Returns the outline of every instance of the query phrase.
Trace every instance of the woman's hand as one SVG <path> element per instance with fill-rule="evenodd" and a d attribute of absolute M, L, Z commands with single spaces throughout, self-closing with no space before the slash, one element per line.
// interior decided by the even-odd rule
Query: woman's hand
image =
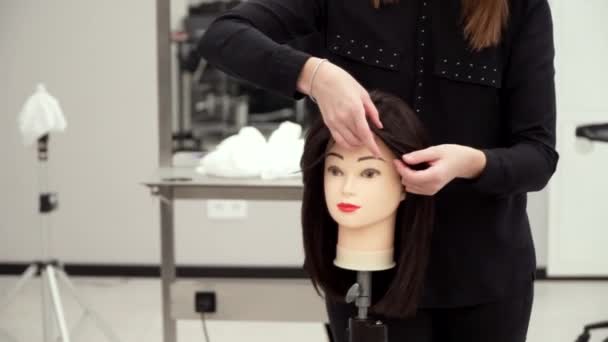
<path fill-rule="evenodd" d="M 402 156 L 402 160 L 395 159 L 394 163 L 402 178 L 402 182 L 407 192 L 423 195 L 434 195 L 438 192 L 447 184 L 455 178 L 465 178 L 470 179 L 478 177 L 480 173 L 484 170 L 486 162 L 485 154 L 481 151 L 470 147 L 452 144 L 445 144 L 430 147 L 426 149 L 413 152 Z M 426 169 L 417 171 L 407 166 L 426 162 L 430 166 Z"/>
<path fill-rule="evenodd" d="M 346 71 L 326 60 L 320 65 L 312 82 L 312 95 L 316 100 L 324 121 L 336 143 L 347 148 L 351 148 L 363 145 L 369 148 L 372 153 L 379 157 L 380 152 L 366 119 L 366 114 L 378 128 L 382 128 L 377 109 L 371 100 L 368 92 Z M 311 89 L 310 85 L 313 71 L 316 66 L 321 60 L 312 56 L 306 63 L 298 82 L 298 89 L 306 93 Z"/>

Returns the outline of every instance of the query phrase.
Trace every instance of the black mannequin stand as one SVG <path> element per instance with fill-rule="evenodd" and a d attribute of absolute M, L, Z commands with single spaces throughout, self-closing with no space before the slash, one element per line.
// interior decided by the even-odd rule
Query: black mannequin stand
<path fill-rule="evenodd" d="M 357 276 L 357 282 L 349 290 L 346 297 L 346 301 L 350 303 L 354 301 L 358 311 L 357 316 L 349 318 L 347 332 L 348 338 L 348 342 L 388 342 L 387 326 L 382 321 L 374 319 L 368 316 L 368 311 L 371 301 L 371 272 L 367 271 L 358 271 Z"/>

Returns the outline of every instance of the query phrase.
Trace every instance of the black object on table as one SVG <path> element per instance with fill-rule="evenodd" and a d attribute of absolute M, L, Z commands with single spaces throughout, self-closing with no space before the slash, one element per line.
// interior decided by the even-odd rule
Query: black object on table
<path fill-rule="evenodd" d="M 584 138 L 591 140 L 591 141 L 608 142 L 608 123 L 604 123 L 602 124 L 594 124 L 582 125 L 577 127 L 575 132 L 577 137 Z"/>

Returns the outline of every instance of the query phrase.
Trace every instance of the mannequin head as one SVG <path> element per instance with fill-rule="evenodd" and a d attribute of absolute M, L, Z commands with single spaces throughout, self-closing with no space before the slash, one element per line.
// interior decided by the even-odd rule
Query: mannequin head
<path fill-rule="evenodd" d="M 347 149 L 330 141 L 325 155 L 324 166 L 324 190 L 325 200 L 330 215 L 337 224 L 338 234 L 334 264 L 341 268 L 359 271 L 380 271 L 394 268 L 394 233 L 397 210 L 401 201 L 405 199 L 406 192 L 401 184 L 400 177 L 393 164 L 393 159 L 398 158 L 381 139 L 375 138 L 381 153 L 379 158 L 374 157 L 370 150 L 364 146 L 354 149 Z"/>
<path fill-rule="evenodd" d="M 389 270 L 374 273 L 373 291 L 371 311 L 393 317 L 406 317 L 414 313 L 419 298 L 428 257 L 433 215 L 433 203 L 430 197 L 407 193 L 392 162 L 403 154 L 428 147 L 430 143 L 425 129 L 408 105 L 397 97 L 373 90 L 370 95 L 379 113 L 384 129 L 377 129 L 372 122 L 368 122 L 381 151 L 381 160 L 372 157 L 371 152 L 364 147 L 349 150 L 335 144 L 328 129 L 320 118 L 313 123 L 307 133 L 301 164 L 304 186 L 302 209 L 302 219 L 305 260 L 304 266 L 316 287 L 335 300 L 342 301 L 349 287 L 356 282 L 356 272 L 337 267 L 333 264 L 339 239 L 339 231 L 363 231 L 368 227 L 387 220 L 394 226 L 388 237 L 362 239 L 356 242 L 349 241 L 350 248 L 373 251 L 394 247 L 395 267 Z M 416 169 L 425 168 L 426 165 L 409 166 Z M 352 204 L 357 207 L 337 206 L 341 204 Z M 379 279 L 385 286 L 376 286 Z"/>
<path fill-rule="evenodd" d="M 389 220 L 395 216 L 397 208 L 406 195 L 399 176 L 392 162 L 397 157 L 382 140 L 375 138 L 381 153 L 380 158 L 375 158 L 369 149 L 363 146 L 355 149 L 348 149 L 329 141 L 325 159 L 324 188 L 325 199 L 330 215 L 338 225 L 347 229 L 363 229 L 381 221 Z M 360 246 L 366 249 L 371 246 Z M 393 248 L 392 242 L 388 247 Z M 354 205 L 352 207 L 346 206 L 350 204 Z"/>

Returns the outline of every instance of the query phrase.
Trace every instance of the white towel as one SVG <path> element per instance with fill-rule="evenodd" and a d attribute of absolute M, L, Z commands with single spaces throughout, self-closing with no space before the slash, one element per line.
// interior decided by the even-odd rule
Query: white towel
<path fill-rule="evenodd" d="M 303 151 L 304 141 L 300 138 L 302 130 L 300 125 L 289 122 L 283 122 L 271 135 L 267 141 L 261 133 L 255 127 L 243 127 L 238 134 L 228 137 L 217 145 L 216 149 L 203 157 L 197 171 L 204 174 L 222 177 L 241 178 L 260 177 L 264 179 L 273 179 L 295 177 L 300 177 L 299 170 L 299 164 Z"/>
<path fill-rule="evenodd" d="M 60 132 L 65 131 L 67 124 L 64 116 L 58 101 L 47 92 L 44 84 L 38 84 L 36 92 L 27 99 L 18 117 L 18 124 L 23 137 L 24 144 L 30 145 L 36 141 L 41 137 L 53 131 Z"/>
<path fill-rule="evenodd" d="M 266 140 L 264 136 L 254 127 L 243 127 L 238 134 L 228 137 L 218 144 L 215 150 L 204 156 L 201 160 L 200 165 L 197 169 L 198 172 L 214 176 L 239 178 L 256 177 L 260 175 L 265 156 Z"/>
<path fill-rule="evenodd" d="M 301 177 L 299 164 L 303 151 L 304 141 L 301 137 L 302 129 L 300 125 L 287 121 L 282 123 L 271 135 L 268 140 L 267 157 L 266 165 L 262 171 L 261 176 L 262 179 L 275 179 L 282 178 Z"/>

